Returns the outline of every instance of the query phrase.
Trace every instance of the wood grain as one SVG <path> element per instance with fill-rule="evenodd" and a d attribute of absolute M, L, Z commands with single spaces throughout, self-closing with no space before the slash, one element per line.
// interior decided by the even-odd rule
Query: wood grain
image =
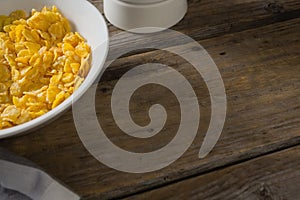
<path fill-rule="evenodd" d="M 72 116 L 71 109 L 55 121 L 38 130 L 23 136 L 1 140 L 0 146 L 6 148 L 26 157 L 40 165 L 49 173 L 61 180 L 86 199 L 107 199 L 123 197 L 156 188 L 203 174 L 225 166 L 231 165 L 300 144 L 299 122 L 300 118 L 300 85 L 299 42 L 300 22 L 299 14 L 300 4 L 297 0 L 279 1 L 238 0 L 228 1 L 190 1 L 190 12 L 183 21 L 174 28 L 194 38 L 207 50 L 218 66 L 223 78 L 228 99 L 228 115 L 223 133 L 216 147 L 210 155 L 204 159 L 199 160 L 197 155 L 210 118 L 210 104 L 208 91 L 200 75 L 196 73 L 192 66 L 180 57 L 167 52 L 155 50 L 144 50 L 126 55 L 114 62 L 106 71 L 98 87 L 96 97 L 96 108 L 100 123 L 110 139 L 119 146 L 130 151 L 147 152 L 160 148 L 165 145 L 174 137 L 179 124 L 178 103 L 172 94 L 164 88 L 151 85 L 141 88 L 133 97 L 131 104 L 131 110 L 133 117 L 138 124 L 144 125 L 149 122 L 148 113 L 149 106 L 155 103 L 160 103 L 165 106 L 169 114 L 166 126 L 160 134 L 149 140 L 139 140 L 133 139 L 121 132 L 113 120 L 110 109 L 110 100 L 113 88 L 119 78 L 127 71 L 140 64 L 151 62 L 165 63 L 182 73 L 189 81 L 197 94 L 201 110 L 201 122 L 197 137 L 191 147 L 180 159 L 170 166 L 160 171 L 144 174 L 131 174 L 119 172 L 109 168 L 97 161 L 86 151 L 77 135 Z M 131 44 L 114 42 L 113 47 L 126 48 Z M 110 25 L 111 35 L 121 32 Z M 299 159 L 299 152 L 288 159 Z M 101 2 L 94 1 L 98 8 L 102 8 Z M 148 41 L 141 41 L 146 45 L 155 39 Z M 180 40 L 176 45 L 184 47 Z M 278 161 L 277 166 L 284 167 L 282 163 Z M 295 173 L 299 173 L 299 169 L 295 167 Z"/>
<path fill-rule="evenodd" d="M 215 0 L 190 0 L 189 5 L 188 12 L 184 19 L 178 24 L 171 29 L 186 34 L 196 40 L 202 40 L 220 36 L 245 30 L 265 26 L 274 23 L 284 21 L 295 18 L 300 17 L 300 3 L 296 0 L 263 0 L 265 1 L 257 0 L 251 0 L 247 1 L 239 0 L 227 0 L 223 1 Z M 117 46 L 128 47 L 133 44 L 125 38 L 116 41 L 112 41 L 111 46 Z M 121 32 L 121 31 L 113 26 L 109 26 L 110 34 L 112 36 Z M 94 4 L 101 10 L 103 10 L 101 1 L 94 1 Z M 142 53 L 148 50 L 134 51 L 133 54 Z M 147 42 L 160 42 L 160 40 L 156 41 L 155 38 Z M 137 41 L 141 43 L 148 41 Z M 179 45 L 181 41 L 177 41 Z"/>
<path fill-rule="evenodd" d="M 300 183 L 300 163 L 299 159 L 300 155 L 300 146 L 283 151 L 263 156 L 253 160 L 232 166 L 199 176 L 190 179 L 185 181 L 175 183 L 169 186 L 161 188 L 131 197 L 125 199 L 129 200 L 148 199 L 164 200 L 169 199 L 175 200 L 188 199 L 192 200 L 203 199 L 217 200 L 219 199 L 230 200 L 234 199 L 239 200 L 261 200 L 272 199 L 276 200 L 283 199 L 299 199 L 300 195 L 299 187 Z"/>

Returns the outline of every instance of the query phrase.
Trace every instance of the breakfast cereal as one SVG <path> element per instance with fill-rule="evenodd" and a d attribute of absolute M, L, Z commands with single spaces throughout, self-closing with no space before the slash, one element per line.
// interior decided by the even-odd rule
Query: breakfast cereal
<path fill-rule="evenodd" d="M 79 86 L 82 83 L 87 71 L 91 50 L 83 37 L 78 32 L 71 32 L 70 22 L 54 6 L 51 8 L 44 7 L 41 11 L 32 10 L 31 14 L 27 19 L 24 11 L 17 11 L 13 12 L 8 16 L 0 16 L 0 115 L 0 129 L 6 128 L 21 124 L 36 118 L 48 112 L 56 107 L 71 95 Z"/>

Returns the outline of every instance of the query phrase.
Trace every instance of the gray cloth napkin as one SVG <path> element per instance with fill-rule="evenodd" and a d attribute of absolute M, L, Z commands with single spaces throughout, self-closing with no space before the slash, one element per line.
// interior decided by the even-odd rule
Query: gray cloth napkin
<path fill-rule="evenodd" d="M 0 200 L 80 200 L 79 196 L 74 193 L 58 182 L 50 176 L 40 169 L 33 163 L 23 158 L 17 156 L 7 151 L 0 147 Z"/>

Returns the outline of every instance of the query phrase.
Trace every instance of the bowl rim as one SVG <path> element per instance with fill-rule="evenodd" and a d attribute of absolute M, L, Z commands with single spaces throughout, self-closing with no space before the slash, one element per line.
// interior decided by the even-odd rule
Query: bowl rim
<path fill-rule="evenodd" d="M 105 62 L 108 54 L 109 48 L 109 32 L 108 27 L 103 14 L 90 2 L 86 0 L 77 0 L 87 3 L 87 7 L 88 6 L 96 12 L 98 16 L 97 20 L 100 20 L 100 23 L 104 25 L 102 30 L 105 36 L 103 43 L 96 46 L 96 48 L 92 49 L 92 52 L 96 50 L 99 46 L 104 47 L 104 53 L 101 57 L 99 63 L 96 63 L 97 67 L 95 73 L 90 73 L 90 71 L 84 81 L 76 91 L 59 105 L 53 109 L 41 116 L 19 125 L 4 129 L 0 129 L 0 139 L 2 139 L 19 135 L 27 133 L 31 130 L 34 130 L 43 125 L 45 125 L 49 122 L 53 121 L 70 108 L 77 100 L 81 98 L 97 79 L 101 72 L 104 67 Z"/>

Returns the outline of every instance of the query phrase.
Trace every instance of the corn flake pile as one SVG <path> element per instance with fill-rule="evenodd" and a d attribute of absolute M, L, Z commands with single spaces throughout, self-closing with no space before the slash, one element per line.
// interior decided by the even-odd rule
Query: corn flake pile
<path fill-rule="evenodd" d="M 69 21 L 61 15 L 57 8 L 54 6 L 51 8 L 43 8 L 40 12 L 32 10 L 30 17 L 26 19 L 26 14 L 22 11 L 16 11 L 7 16 L 0 16 L 0 106 L 0 129 L 8 128 L 29 121 L 46 113 L 60 104 L 74 92 L 82 82 L 88 71 L 90 58 L 90 48 L 83 37 L 78 33 L 71 32 Z"/>

